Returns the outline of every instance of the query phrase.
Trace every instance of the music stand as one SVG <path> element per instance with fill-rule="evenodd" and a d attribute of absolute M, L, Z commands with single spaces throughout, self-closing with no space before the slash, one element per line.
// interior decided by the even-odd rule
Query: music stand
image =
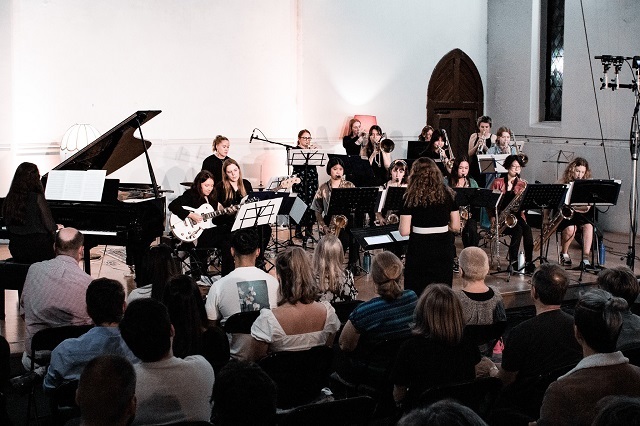
<path fill-rule="evenodd" d="M 485 154 L 483 155 L 477 155 L 478 164 L 481 173 L 486 174 L 493 174 L 506 173 L 507 171 L 503 165 L 505 160 L 510 154 Z"/>
<path fill-rule="evenodd" d="M 363 159 L 362 157 L 353 155 L 352 156 L 337 154 L 328 154 L 329 159 L 338 158 L 344 162 L 344 172 L 347 180 L 351 182 L 357 187 L 365 187 L 370 186 L 376 179 L 368 159 Z"/>
<path fill-rule="evenodd" d="M 568 188 L 565 184 L 528 184 L 525 190 L 520 206 L 519 211 L 531 209 L 534 210 L 540 210 L 542 215 L 544 209 L 558 209 L 564 202 Z M 539 256 L 534 259 L 530 262 L 525 263 L 525 265 L 534 264 L 538 259 L 542 263 L 547 262 L 546 256 L 543 255 L 544 248 L 543 248 L 542 240 L 539 249 Z M 541 228 L 541 238 L 544 231 L 544 225 Z M 522 268 L 517 271 L 522 271 Z"/>
<path fill-rule="evenodd" d="M 616 206 L 621 187 L 621 180 L 604 180 L 590 179 L 588 180 L 576 180 L 570 184 L 570 195 L 568 196 L 571 206 L 591 206 L 592 219 L 588 219 L 593 228 L 594 236 L 594 240 L 597 245 L 599 240 L 595 221 L 595 207 L 600 206 Z M 582 261 L 580 267 L 581 272 L 579 281 L 581 281 L 584 270 L 584 264 Z M 602 266 L 597 262 L 592 264 L 597 266 L 596 270 Z M 592 250 L 592 260 L 596 259 L 594 252 Z"/>
<path fill-rule="evenodd" d="M 261 242 L 260 247 L 263 248 L 262 243 L 264 240 L 264 229 L 261 225 L 270 225 L 276 222 L 278 213 L 283 199 L 281 196 L 275 198 L 244 204 L 239 209 L 232 227 L 231 232 L 241 229 L 255 226 L 258 230 Z M 266 258 L 265 253 L 262 253 L 265 262 L 269 263 L 273 266 Z"/>
<path fill-rule="evenodd" d="M 393 211 L 400 210 L 404 203 L 404 195 L 406 192 L 407 187 L 388 187 L 383 191 L 377 211 L 387 211 L 391 210 Z"/>
<path fill-rule="evenodd" d="M 357 214 L 363 214 L 374 210 L 377 195 L 379 190 L 378 187 L 365 187 L 361 188 L 336 188 L 332 189 L 328 208 L 325 217 L 330 217 L 336 214 L 348 216 L 352 228 L 356 226 L 355 219 Z M 360 259 L 358 247 L 358 261 Z M 348 239 L 354 238 L 352 234 Z M 350 246 L 349 250 L 353 249 Z"/>
<path fill-rule="evenodd" d="M 416 159 L 424 156 L 426 153 L 430 144 L 428 142 L 418 141 L 408 141 L 407 158 L 410 159 Z"/>

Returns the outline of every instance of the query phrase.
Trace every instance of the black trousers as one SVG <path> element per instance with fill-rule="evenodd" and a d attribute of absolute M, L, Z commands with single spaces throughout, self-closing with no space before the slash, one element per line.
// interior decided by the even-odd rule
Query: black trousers
<path fill-rule="evenodd" d="M 512 228 L 506 228 L 504 233 L 511 236 L 511 240 L 509 246 L 509 262 L 512 263 L 517 262 L 520 245 L 522 240 L 526 262 L 530 262 L 533 258 L 532 256 L 533 252 L 533 240 L 531 228 L 522 217 L 518 216 L 516 225 Z"/>

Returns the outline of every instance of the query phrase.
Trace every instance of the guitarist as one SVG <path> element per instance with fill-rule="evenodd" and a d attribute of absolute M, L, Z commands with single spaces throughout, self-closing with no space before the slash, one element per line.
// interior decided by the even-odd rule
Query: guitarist
<path fill-rule="evenodd" d="M 202 170 L 197 174 L 191 187 L 181 195 L 172 201 L 168 207 L 171 212 L 184 221 L 187 217 L 197 223 L 202 222 L 203 218 L 197 213 L 186 210 L 182 206 L 187 206 L 196 209 L 206 203 L 210 204 L 215 210 L 220 210 L 222 207 L 218 201 L 214 189 L 214 179 L 212 173 L 206 170 Z M 217 228 L 205 229 L 198 239 L 198 247 L 219 247 L 222 251 L 222 275 L 226 275 L 234 269 L 229 244 L 230 239 L 229 232 L 219 232 L 218 226 Z M 196 279 L 207 270 L 207 256 L 203 253 L 199 251 L 191 251 L 194 247 L 192 243 L 183 243 L 182 247 L 191 252 L 192 265 L 196 265 L 192 272 Z M 224 253 L 228 253 L 227 257 Z"/>
<path fill-rule="evenodd" d="M 223 162 L 222 169 L 222 181 L 217 183 L 215 188 L 218 200 L 224 208 L 240 204 L 242 200 L 245 196 L 253 191 L 251 183 L 247 180 L 242 178 L 242 173 L 238 164 L 234 159 L 228 158 Z M 260 253 L 256 262 L 256 267 L 262 267 L 265 261 L 264 256 L 265 250 L 271 236 L 271 229 L 270 225 L 260 225 L 257 229 L 261 240 L 260 247 Z M 231 238 L 230 231 L 235 219 L 233 216 L 224 216 L 217 222 L 219 230 L 224 232 L 227 246 Z M 228 259 L 231 263 L 227 273 L 225 265 L 225 256 L 231 256 L 229 247 L 223 255 L 222 277 L 234 269 L 233 258 Z"/>

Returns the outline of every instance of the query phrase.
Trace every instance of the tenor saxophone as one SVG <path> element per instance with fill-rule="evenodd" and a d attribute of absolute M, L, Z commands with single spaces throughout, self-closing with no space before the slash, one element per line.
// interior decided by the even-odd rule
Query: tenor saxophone
<path fill-rule="evenodd" d="M 511 201 L 500 213 L 497 220 L 498 224 L 498 229 L 499 234 L 503 234 L 507 227 L 512 228 L 517 225 L 518 219 L 515 213 L 516 213 L 520 210 L 520 206 L 525 192 L 524 190 L 526 187 L 527 183 L 525 182 L 525 187 L 521 192 L 514 197 Z"/>

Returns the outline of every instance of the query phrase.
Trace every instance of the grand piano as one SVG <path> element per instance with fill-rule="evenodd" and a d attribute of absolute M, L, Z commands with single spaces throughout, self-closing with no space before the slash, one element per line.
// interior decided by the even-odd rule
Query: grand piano
<path fill-rule="evenodd" d="M 166 201 L 157 184 L 147 150 L 151 146 L 151 142 L 134 137 L 134 132 L 162 111 L 138 111 L 127 118 L 71 157 L 56 166 L 52 170 L 105 170 L 108 176 L 144 153 L 147 161 L 151 184 L 123 183 L 116 179 L 106 179 L 101 202 L 55 201 L 48 201 L 55 221 L 67 227 L 73 227 L 81 231 L 85 237 L 84 260 L 85 271 L 90 274 L 90 249 L 98 245 L 110 245 L 125 246 L 127 250 L 127 265 L 139 265 L 144 252 L 155 238 L 163 234 L 166 211 Z M 2 226 L 0 238 L 9 239 L 6 228 Z M 44 185 L 48 176 L 44 175 L 43 180 Z"/>

